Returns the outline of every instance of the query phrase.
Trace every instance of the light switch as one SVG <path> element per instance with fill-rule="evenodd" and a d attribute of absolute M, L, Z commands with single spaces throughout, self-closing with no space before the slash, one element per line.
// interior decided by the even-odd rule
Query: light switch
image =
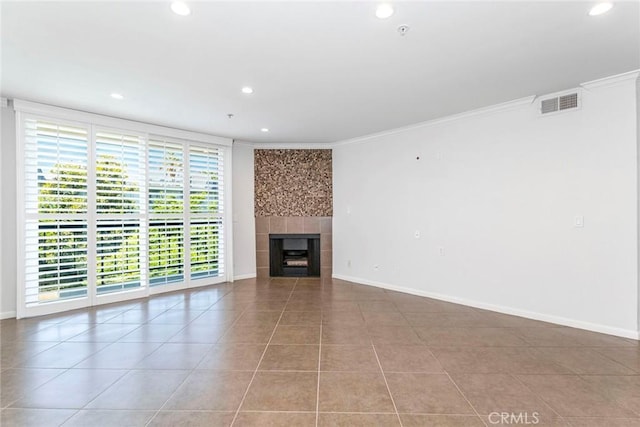
<path fill-rule="evenodd" d="M 574 221 L 574 227 L 575 227 L 579 228 L 584 227 L 584 216 L 575 216 Z"/>
<path fill-rule="evenodd" d="M 420 231 L 418 230 L 416 230 L 414 234 L 414 237 L 417 239 L 421 238 L 420 237 Z"/>

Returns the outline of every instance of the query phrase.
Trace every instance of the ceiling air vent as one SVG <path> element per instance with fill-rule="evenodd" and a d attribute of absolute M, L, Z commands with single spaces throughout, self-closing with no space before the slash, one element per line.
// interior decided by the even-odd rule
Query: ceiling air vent
<path fill-rule="evenodd" d="M 569 109 L 573 109 L 578 107 L 578 94 L 576 93 L 569 94 L 547 99 L 541 101 L 541 114 L 545 114 L 550 113 L 561 111 Z"/>

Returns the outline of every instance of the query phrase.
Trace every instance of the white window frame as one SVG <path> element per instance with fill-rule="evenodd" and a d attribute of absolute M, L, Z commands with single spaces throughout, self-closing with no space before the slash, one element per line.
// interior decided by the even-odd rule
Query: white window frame
<path fill-rule="evenodd" d="M 17 215 L 17 318 L 29 317 L 138 298 L 165 292 L 233 281 L 233 252 L 232 177 L 232 139 L 117 118 L 22 100 L 14 100 L 13 105 L 16 115 L 16 127 L 17 145 L 16 149 L 17 195 L 16 211 Z M 89 270 L 89 287 L 88 296 L 83 298 L 56 301 L 28 307 L 25 304 L 25 273 L 24 269 L 25 257 L 24 230 L 25 221 L 24 202 L 25 169 L 24 164 L 24 135 L 23 122 L 28 118 L 58 121 L 88 128 L 92 146 L 96 131 L 113 129 L 119 132 L 126 131 L 143 136 L 148 141 L 156 136 L 184 144 L 184 152 L 188 154 L 189 144 L 212 146 L 223 151 L 224 166 L 223 175 L 223 200 L 224 208 L 223 217 L 224 273 L 222 277 L 192 280 L 186 273 L 184 282 L 151 287 L 148 282 L 142 289 L 99 295 L 95 284 L 95 242 L 95 212 L 90 210 L 89 223 L 89 236 L 90 250 L 88 254 Z M 188 223 L 185 222 L 185 239 L 188 239 Z M 144 221 L 148 224 L 149 212 L 147 208 Z M 90 161 L 94 159 L 93 148 L 90 147 Z M 145 168 L 149 168 L 148 157 L 145 161 Z M 148 172 L 147 177 L 146 194 L 148 194 Z M 185 271 L 190 263 L 185 261 Z M 186 244 L 185 255 L 189 253 Z M 189 180 L 186 172 L 184 180 Z M 148 256 L 146 267 L 148 273 Z M 185 221 L 189 220 L 188 212 Z M 185 202 L 189 199 L 185 194 Z"/>

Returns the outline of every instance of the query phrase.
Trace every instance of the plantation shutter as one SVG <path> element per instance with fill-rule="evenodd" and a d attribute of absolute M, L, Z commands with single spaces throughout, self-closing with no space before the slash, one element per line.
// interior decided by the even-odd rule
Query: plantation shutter
<path fill-rule="evenodd" d="M 23 122 L 24 140 L 24 200 L 25 204 L 24 249 L 25 304 L 28 305 L 87 295 L 87 289 L 88 187 L 87 175 L 88 155 L 88 128 L 63 124 L 50 120 L 28 118 Z"/>
<path fill-rule="evenodd" d="M 18 137 L 17 177 L 18 261 L 18 318 L 51 313 L 143 297 L 156 293 L 220 283 L 226 279 L 225 259 L 224 157 L 231 141 L 209 135 L 145 124 L 15 100 Z"/>
<path fill-rule="evenodd" d="M 100 131 L 95 134 L 95 165 L 96 199 L 96 284 L 98 294 L 114 292 L 138 288 L 146 285 L 146 201 L 144 196 L 146 191 L 145 140 L 139 136 L 113 131 Z"/>
<path fill-rule="evenodd" d="M 149 271 L 150 285 L 153 286 L 184 281 L 185 268 L 184 239 L 184 145 L 159 138 L 150 138 L 148 152 L 149 190 L 148 195 L 149 217 Z"/>
<path fill-rule="evenodd" d="M 223 227 L 224 203 L 224 164 L 223 153 L 221 149 L 203 146 L 189 145 L 189 196 L 190 218 L 190 254 L 191 278 L 195 279 L 206 277 L 224 277 L 224 231 Z"/>

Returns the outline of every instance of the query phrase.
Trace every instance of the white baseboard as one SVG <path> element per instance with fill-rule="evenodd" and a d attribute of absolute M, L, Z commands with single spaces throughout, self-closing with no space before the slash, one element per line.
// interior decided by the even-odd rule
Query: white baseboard
<path fill-rule="evenodd" d="M 414 289 L 392 285 L 360 278 L 336 274 L 331 277 L 338 279 L 365 285 L 416 295 L 473 307 L 492 311 L 556 324 L 580 329 L 632 339 L 636 340 L 640 340 L 640 331 L 618 328 L 551 315 L 482 302 Z"/>
<path fill-rule="evenodd" d="M 5 312 L 1 312 L 0 315 L 0 319 L 4 319 L 15 318 L 17 314 L 16 311 L 9 311 Z"/>
<path fill-rule="evenodd" d="M 234 281 L 247 279 L 256 278 L 256 273 L 248 273 L 250 274 L 246 274 L 234 276 Z"/>

